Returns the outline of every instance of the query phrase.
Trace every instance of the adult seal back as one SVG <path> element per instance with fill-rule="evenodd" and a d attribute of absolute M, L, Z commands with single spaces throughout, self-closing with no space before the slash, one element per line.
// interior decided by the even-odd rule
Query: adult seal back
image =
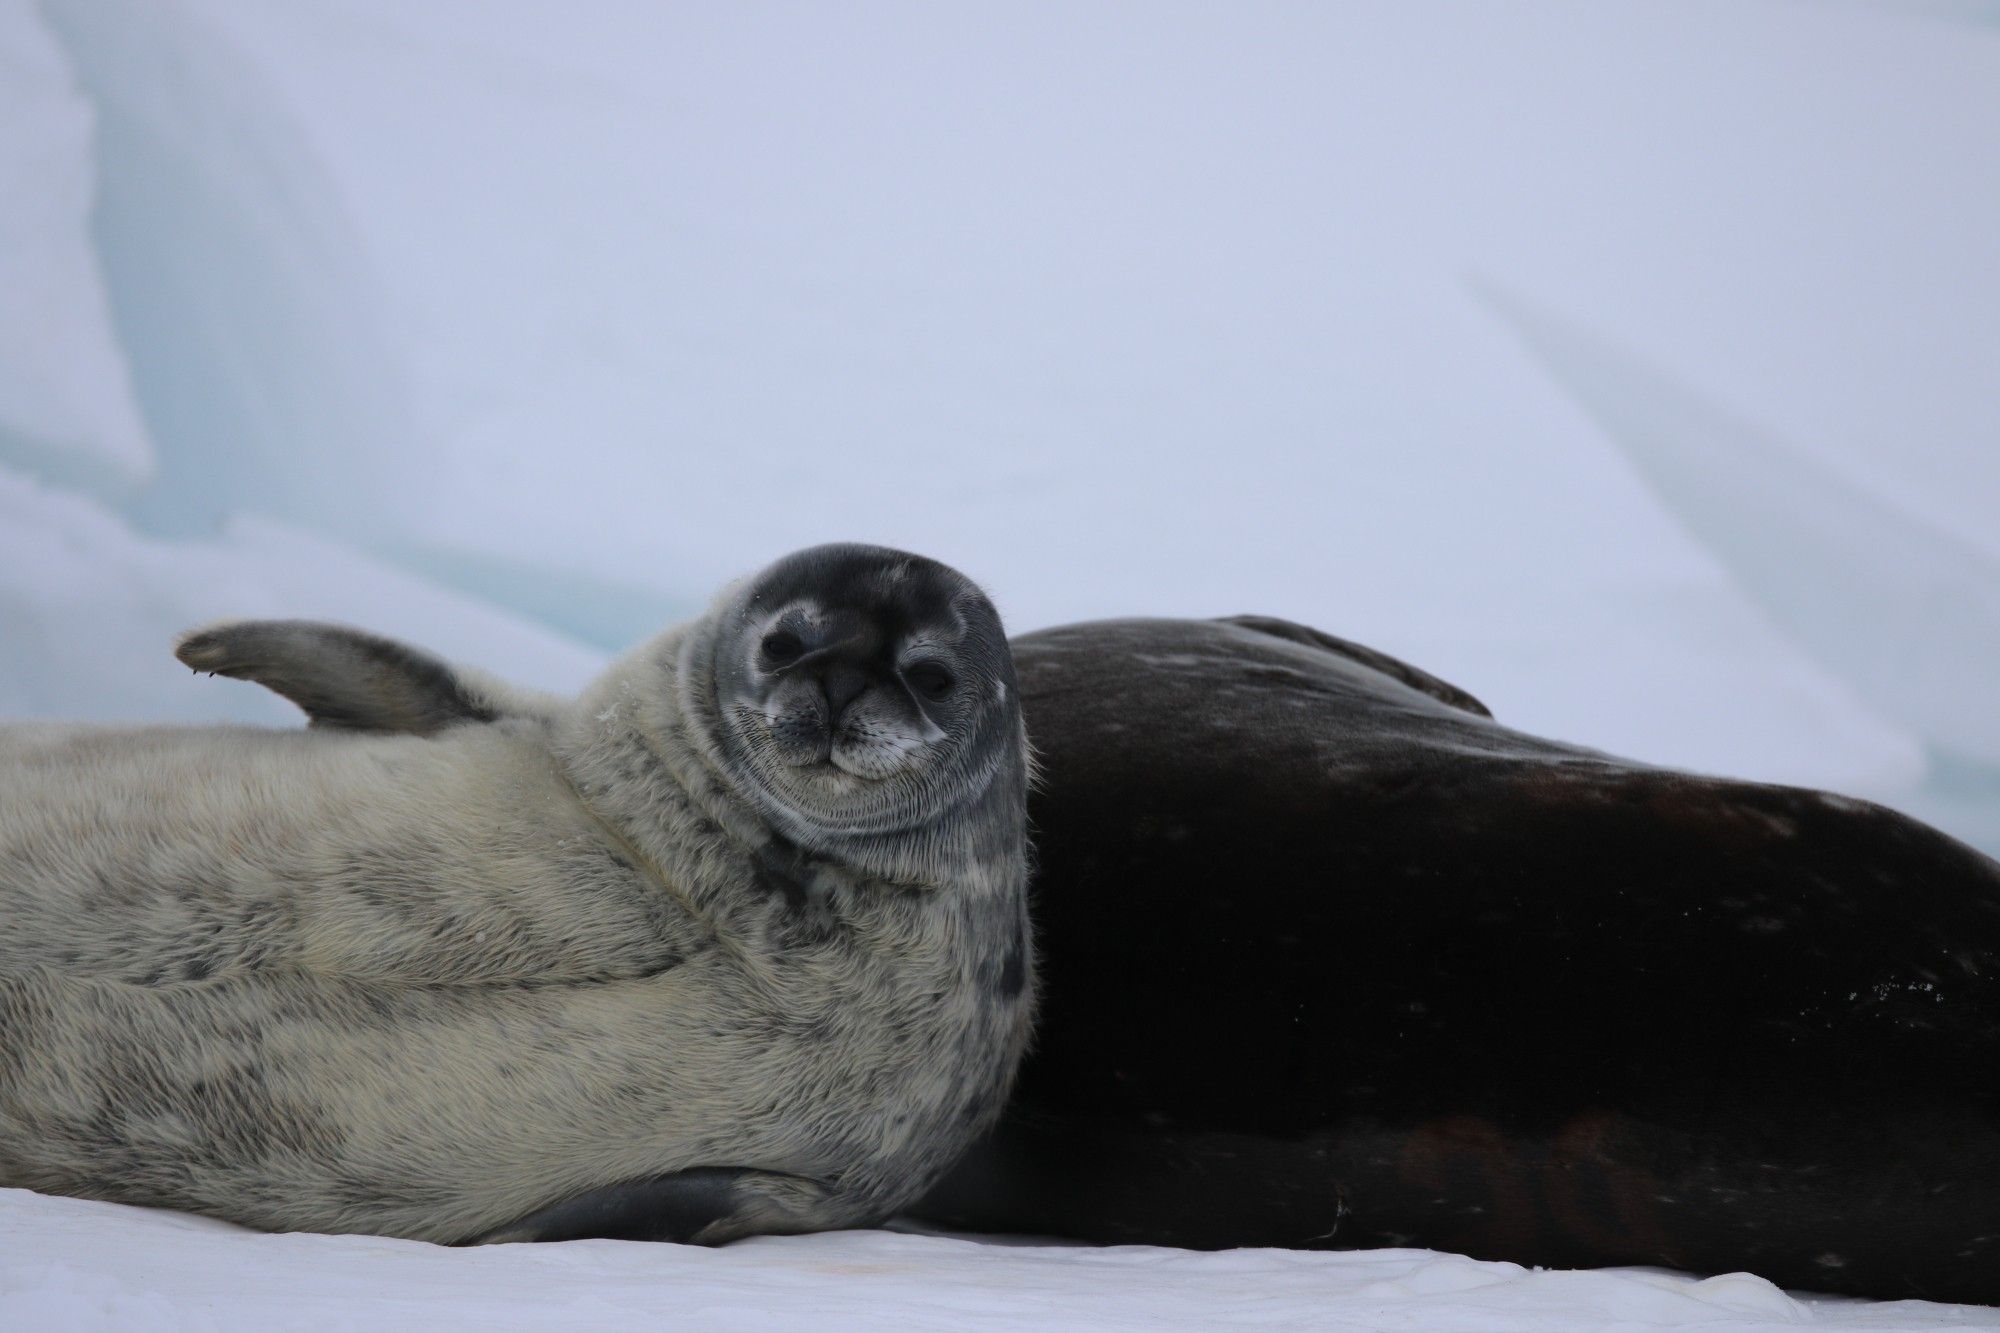
<path fill-rule="evenodd" d="M 446 1242 L 598 1236 L 699 1240 L 875 1223 L 917 1197 L 1001 1108 L 1028 1031 L 1035 973 L 1024 911 L 1026 750 L 1010 653 L 994 607 L 969 580 L 931 560 L 874 547 L 831 545 L 795 554 L 616 663 L 576 701 L 533 695 L 361 631 L 292 621 L 227 624 L 185 639 L 179 655 L 195 668 L 262 681 L 307 709 L 313 730 L 0 727 L 0 1185 L 203 1212 L 260 1228 L 380 1233 Z"/>
<path fill-rule="evenodd" d="M 1673 772 L 1508 729 L 1464 691 L 1390 657 L 1299 624 L 1245 616 L 1231 621 L 1121 620 L 1041 630 L 1013 643 L 1042 776 L 1029 806 L 1036 839 L 1035 907 L 1046 981 L 1036 1042 L 1004 1124 L 917 1211 L 940 1225 L 1131 1244 L 1312 1247 L 1421 1246 L 1550 1267 L 1647 1264 L 1711 1273 L 1746 1269 L 1784 1285 L 1873 1296 L 2000 1304 L 2000 864 L 1893 810 L 1824 793 Z"/>

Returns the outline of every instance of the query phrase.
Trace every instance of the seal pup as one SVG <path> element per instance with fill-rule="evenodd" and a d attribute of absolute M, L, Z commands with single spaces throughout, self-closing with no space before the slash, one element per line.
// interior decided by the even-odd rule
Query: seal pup
<path fill-rule="evenodd" d="M 1031 799 L 1038 940 L 1046 975 L 1035 1044 L 1003 1123 L 913 1213 L 942 1226 L 1122 1243 L 1223 1248 L 1422 1246 L 1547 1267 L 1644 1264 L 1707 1272 L 1749 1270 L 1783 1285 L 1871 1296 L 2000 1304 L 2000 864 L 1896 811 L 1824 793 L 1673 772 L 1508 729 L 1462 689 L 1327 633 L 1265 617 L 1226 621 L 1131 620 L 1064 626 L 1015 638 L 1014 651 L 1042 776 Z"/>
<path fill-rule="evenodd" d="M 830 546 L 794 554 L 619 661 L 576 701 L 539 697 L 355 630 L 272 622 L 213 628 L 182 643 L 184 660 L 270 683 L 308 707 L 314 730 L 0 727 L 0 1185 L 197 1211 L 264 1228 L 370 1232 L 449 1242 L 607 1235 L 704 1241 L 877 1222 L 913 1199 L 999 1111 L 1028 1032 L 1035 972 L 1025 913 L 1027 753 L 1008 645 L 989 600 L 939 563 L 878 547 Z"/>

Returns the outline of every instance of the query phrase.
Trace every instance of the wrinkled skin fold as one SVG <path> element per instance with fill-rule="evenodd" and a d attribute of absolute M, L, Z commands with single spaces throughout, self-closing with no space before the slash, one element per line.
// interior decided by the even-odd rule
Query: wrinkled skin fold
<path fill-rule="evenodd" d="M 1299 626 L 1246 618 L 1238 622 L 1116 621 L 1061 627 L 1014 640 L 1026 716 L 1044 776 L 1029 808 L 1039 856 L 1033 895 L 1044 986 L 1037 1040 L 1005 1120 L 921 1206 L 922 1217 L 952 1227 L 1203 1248 L 1424 1246 L 1543 1266 L 1653 1264 L 1700 1272 L 1748 1270 L 1787 1286 L 1881 1297 L 2000 1303 L 2000 865 L 1892 810 L 1819 793 L 1674 773 L 1508 730 L 1463 692 L 1389 659 Z"/>

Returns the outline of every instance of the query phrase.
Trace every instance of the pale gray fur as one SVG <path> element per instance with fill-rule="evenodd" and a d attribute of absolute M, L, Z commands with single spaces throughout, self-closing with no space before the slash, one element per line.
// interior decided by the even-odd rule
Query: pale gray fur
<path fill-rule="evenodd" d="M 196 1210 L 263 1228 L 370 1232 L 454 1242 L 484 1236 L 546 1205 L 605 1186 L 697 1167 L 752 1168 L 734 1210 L 698 1238 L 870 1223 L 914 1199 L 999 1112 L 1028 1033 L 1034 979 L 1025 912 L 1025 739 L 1009 699 L 1004 762 L 963 792 L 914 777 L 932 816 L 913 826 L 843 834 L 834 809 L 790 811 L 725 755 L 712 673 L 718 627 L 741 619 L 745 594 L 637 649 L 566 706 L 521 693 L 491 720 L 401 736 L 342 730 L 0 728 L 0 1186 Z"/>

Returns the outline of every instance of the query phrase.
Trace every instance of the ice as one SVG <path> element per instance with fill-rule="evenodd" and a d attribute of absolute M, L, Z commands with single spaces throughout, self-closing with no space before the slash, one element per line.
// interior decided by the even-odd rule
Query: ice
<path fill-rule="evenodd" d="M 1770 617 L 1860 691 L 1873 708 L 1944 750 L 2000 767 L 2000 710 L 1992 706 L 1992 675 L 2000 669 L 2000 560 L 1871 495 L 1823 464 L 1606 339 L 1518 297 L 1495 291 L 1491 298 L 1565 387 L 1603 424 L 1691 531 L 1719 556 Z"/>
<path fill-rule="evenodd" d="M 31 0 L 0 0 L 0 463 L 13 463 L 100 493 L 128 494 L 147 478 L 151 465 L 150 447 L 138 415 L 85 226 L 91 200 L 90 103 L 78 92 L 72 72 Z"/>
<path fill-rule="evenodd" d="M 217 618 L 303 615 L 347 622 L 421 642 L 446 655 L 536 687 L 573 693 L 597 671 L 602 659 L 560 636 L 274 520 L 238 515 L 207 540 L 166 541 L 142 534 L 93 499 L 52 489 L 0 469 L 0 716 L 84 717 L 141 721 L 241 721 L 297 726 L 302 718 L 292 706 L 253 686 L 195 676 L 172 659 L 171 646 L 178 632 Z"/>
<path fill-rule="evenodd" d="M 319 533 L 606 647 L 619 647 L 688 611 L 693 603 L 614 576 L 457 548 L 431 532 L 444 470 L 407 385 L 411 338 L 395 321 L 343 191 L 321 166 L 316 138 L 265 73 L 179 0 L 46 0 L 45 8 L 97 110 L 97 203 L 89 231 L 108 278 L 111 304 L 160 460 L 155 483 L 122 506 L 144 530 L 162 535 L 205 535 L 233 512 L 258 512 Z"/>
<path fill-rule="evenodd" d="M 449 471 L 425 539 L 481 557 L 592 574 L 688 607 L 778 550 L 836 537 L 886 541 L 950 559 L 989 586 L 1015 628 L 1120 613 L 1289 614 L 1409 655 L 1476 690 L 1513 724 L 1675 765 L 1872 792 L 1904 789 L 1923 771 L 1919 747 L 1762 622 L 1721 568 L 1674 524 L 1597 431 L 1466 294 L 1459 273 L 1478 257 L 1561 254 L 1569 280 L 1604 283 L 1681 264 L 1635 297 L 1719 286 L 1688 266 L 1726 256 L 1728 277 L 1798 262 L 1792 205 L 1731 123 L 1790 99 L 1842 124 L 1842 94 L 1793 57 L 1798 16 L 1764 3 L 1728 9 L 1732 43 L 1712 54 L 1723 10 L 1642 6 L 1613 24 L 1589 6 L 1553 5 L 1560 21 L 1524 26 L 1477 6 L 1340 12 L 1261 7 L 1244 23 L 1194 5 L 1158 7 L 1134 46 L 1107 13 L 1067 10 L 988 20 L 865 4 L 834 10 L 593 5 L 589 23 L 551 28 L 540 5 L 491 4 L 476 31 L 426 8 L 368 0 L 283 7 L 200 0 L 200 12 L 284 83 L 412 330 L 411 379 Z M 1825 39 L 1936 65 L 1932 47 L 1847 15 Z M 1679 138 L 1702 146 L 1669 162 L 1702 217 L 1645 182 Z M 1981 74 L 1930 71 L 1921 129 Z M 579 628 L 608 648 L 650 629 L 612 607 Z M 1699 65 L 1699 106 L 1658 71 L 1661 49 Z M 1580 104 L 1616 127 L 1617 151 L 1570 133 Z M 1549 242 L 1557 217 L 1596 248 Z M 1701 221 L 1698 253 L 1672 231 Z M 1773 219 L 1742 244 L 1743 215 Z"/>
<path fill-rule="evenodd" d="M 283 100 L 173 2 L 23 5 L 0 3 L 0 295 L 0 714 L 180 721 L 229 719 L 296 725 L 296 711 L 259 691 L 196 680 L 170 660 L 172 637 L 192 625 L 227 616 L 304 616 L 357 622 L 546 688 L 574 690 L 602 660 L 567 638 L 366 553 L 416 524 L 434 469 L 413 432 L 392 342 L 373 305 L 371 273 Z M 541 596 L 574 608 L 598 585 L 543 576 Z"/>
<path fill-rule="evenodd" d="M 939 1236 L 862 1232 L 751 1240 L 718 1250 L 612 1242 L 454 1249 L 375 1238 L 251 1234 L 204 1219 L 0 1190 L 0 1305 L 25 1327 L 283 1330 L 330 1327 L 538 1329 L 551 1327 L 744 1329 L 1079 1328 L 1118 1330 L 1181 1328 L 1441 1329 L 1529 1333 L 1695 1326 L 1715 1330 L 2000 1328 L 2000 1310 L 1906 1302 L 1885 1304 L 1793 1297 L 1746 1273 L 1697 1279 L 1649 1270 L 1549 1271 L 1410 1250 L 1334 1253 L 1249 1250 L 1208 1254 L 1139 1247 L 1094 1248 L 982 1243 Z"/>
<path fill-rule="evenodd" d="M 1992 682 L 2000 667 L 2000 558 L 1857 486 L 1830 467 L 1603 337 L 1514 294 L 1488 287 L 1488 298 L 1579 402 L 1599 420 L 1692 532 L 1720 557 L 1770 618 L 1856 689 L 1876 712 L 1909 728 L 1942 755 L 1947 770 L 1916 804 L 1964 835 L 1986 843 L 2000 827 L 2000 710 L 1993 706 Z"/>
<path fill-rule="evenodd" d="M 150 530 L 165 534 L 206 534 L 228 513 L 251 510 L 340 537 L 375 538 L 417 519 L 436 478 L 430 450 L 421 449 L 389 330 L 378 309 L 374 277 L 351 233 L 343 199 L 317 169 L 310 139 L 258 72 L 174 0 L 45 0 L 44 10 L 96 112 L 97 198 L 90 231 L 104 268 L 116 326 L 161 464 L 157 481 L 134 510 Z"/>
<path fill-rule="evenodd" d="M 388 542 L 377 548 L 400 567 L 510 610 L 522 617 L 604 650 L 621 650 L 663 626 L 689 618 L 705 608 L 707 599 L 669 592 L 636 579 L 604 576 L 557 564 L 508 557 L 500 554 L 405 539 Z"/>

